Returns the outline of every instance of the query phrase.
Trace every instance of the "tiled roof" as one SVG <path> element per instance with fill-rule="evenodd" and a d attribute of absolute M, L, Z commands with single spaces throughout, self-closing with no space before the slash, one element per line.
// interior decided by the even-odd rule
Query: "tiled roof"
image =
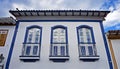
<path fill-rule="evenodd" d="M 15 25 L 16 23 L 15 19 L 14 19 L 11 17 L 1 17 L 0 20 L 0 25 Z"/>
<path fill-rule="evenodd" d="M 120 39 L 120 30 L 112 30 L 108 31 L 107 35 L 109 39 Z"/>
<path fill-rule="evenodd" d="M 23 16 L 91 16 L 100 17 L 104 17 L 111 11 L 105 11 L 91 10 L 21 10 L 15 9 L 17 10 L 10 10 L 9 12 L 16 17 Z"/>

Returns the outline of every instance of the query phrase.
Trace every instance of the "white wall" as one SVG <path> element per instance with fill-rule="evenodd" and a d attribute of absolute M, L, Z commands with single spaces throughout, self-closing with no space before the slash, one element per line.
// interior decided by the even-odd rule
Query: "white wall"
<path fill-rule="evenodd" d="M 99 23 L 97 22 L 20 22 L 20 23 L 17 34 L 15 43 L 13 51 L 10 65 L 9 69 L 109 69 L 109 65 L 107 59 L 107 55 L 106 53 L 104 44 L 102 35 Z M 62 63 L 58 62 L 53 62 L 49 60 L 50 47 L 51 27 L 55 26 L 56 25 L 62 25 L 67 26 L 68 32 L 68 38 L 69 50 L 69 54 L 70 56 L 69 61 L 63 62 Z M 99 56 L 100 56 L 100 59 L 98 61 L 92 62 L 84 62 L 80 60 L 79 59 L 78 46 L 76 26 L 77 27 L 81 25 L 88 25 L 92 27 L 93 27 L 94 34 L 95 38 L 97 51 Z M 24 40 L 26 30 L 26 26 L 27 27 L 33 25 L 38 25 L 42 27 L 43 28 L 42 31 L 42 40 L 41 45 L 40 60 L 35 62 L 24 62 L 19 59 L 19 57 L 21 54 L 23 44 L 22 44 Z"/>
<path fill-rule="evenodd" d="M 118 69 L 120 69 L 120 39 L 115 39 L 111 40 L 114 53 L 115 57 L 117 63 Z"/>
<path fill-rule="evenodd" d="M 9 53 L 9 51 L 11 44 L 14 32 L 14 30 L 15 26 L 0 26 L 0 29 L 4 29 L 9 31 L 8 32 L 5 44 L 4 46 L 0 46 L 0 55 L 2 53 L 5 58 L 4 61 L 6 65 L 7 58 Z"/>

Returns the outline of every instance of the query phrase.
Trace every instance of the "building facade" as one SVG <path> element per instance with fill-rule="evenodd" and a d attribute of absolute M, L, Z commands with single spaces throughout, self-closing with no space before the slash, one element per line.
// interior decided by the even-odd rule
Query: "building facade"
<path fill-rule="evenodd" d="M 0 20 L 0 69 L 1 69 L 5 68 L 7 60 L 7 59 L 9 52 L 11 45 L 10 47 L 11 44 L 14 32 L 16 22 L 15 21 L 12 17 L 1 17 Z"/>
<path fill-rule="evenodd" d="M 40 69 L 38 68 L 45 69 L 93 69 L 113 69 L 111 58 L 109 51 L 109 50 L 106 39 L 104 33 L 102 22 L 103 21 L 105 16 L 109 13 L 109 11 L 105 11 L 75 10 L 20 10 L 16 9 L 18 10 L 12 10 L 8 11 L 16 18 L 16 25 L 9 51 L 8 57 L 6 62 L 5 69 L 34 69 Z"/>
<path fill-rule="evenodd" d="M 119 69 L 120 67 L 120 62 L 119 58 L 120 46 L 119 48 L 120 42 L 119 44 L 120 40 L 120 30 L 110 30 L 109 32 L 108 30 L 107 36 L 109 47 L 111 53 L 113 65 L 114 69 Z"/>

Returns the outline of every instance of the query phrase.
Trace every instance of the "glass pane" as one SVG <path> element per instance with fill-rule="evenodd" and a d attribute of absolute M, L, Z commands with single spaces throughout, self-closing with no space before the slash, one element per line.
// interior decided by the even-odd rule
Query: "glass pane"
<path fill-rule="evenodd" d="M 81 55 L 83 56 L 87 55 L 86 54 L 85 46 L 80 46 L 81 51 Z"/>
<path fill-rule="evenodd" d="M 34 46 L 33 49 L 33 55 L 37 55 L 38 46 Z"/>
<path fill-rule="evenodd" d="M 30 55 L 30 52 L 31 46 L 27 46 L 26 49 L 26 55 Z"/>
<path fill-rule="evenodd" d="M 80 36 L 83 36 L 83 32 L 80 32 Z"/>
<path fill-rule="evenodd" d="M 90 43 L 91 41 L 89 37 L 87 37 L 87 42 Z"/>
<path fill-rule="evenodd" d="M 35 39 L 35 43 L 39 43 L 39 35 L 40 37 L 39 32 L 38 30 L 36 33 Z"/>
<path fill-rule="evenodd" d="M 93 55 L 93 50 L 92 46 L 88 46 L 88 49 L 89 55 Z"/>
<path fill-rule="evenodd" d="M 84 42 L 84 41 L 83 37 L 80 37 L 80 42 Z"/>
<path fill-rule="evenodd" d="M 65 47 L 63 46 L 60 47 L 61 51 L 61 56 L 65 56 Z"/>
<path fill-rule="evenodd" d="M 58 47 L 56 46 L 54 46 L 54 55 L 57 56 Z"/>
<path fill-rule="evenodd" d="M 66 34 L 65 36 L 66 32 L 65 34 L 65 29 L 59 28 L 55 29 L 53 31 L 53 42 L 61 43 L 65 43 L 66 39 Z"/>
<path fill-rule="evenodd" d="M 33 33 L 31 31 L 28 36 L 28 42 L 32 43 L 30 42 L 32 42 L 32 37 Z"/>

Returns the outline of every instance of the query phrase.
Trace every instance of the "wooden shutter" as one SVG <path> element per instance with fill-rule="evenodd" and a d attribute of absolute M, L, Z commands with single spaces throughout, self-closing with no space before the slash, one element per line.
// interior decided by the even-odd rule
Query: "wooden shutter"
<path fill-rule="evenodd" d="M 0 46 L 4 46 L 5 44 L 6 39 L 8 31 L 9 30 L 0 30 Z"/>

